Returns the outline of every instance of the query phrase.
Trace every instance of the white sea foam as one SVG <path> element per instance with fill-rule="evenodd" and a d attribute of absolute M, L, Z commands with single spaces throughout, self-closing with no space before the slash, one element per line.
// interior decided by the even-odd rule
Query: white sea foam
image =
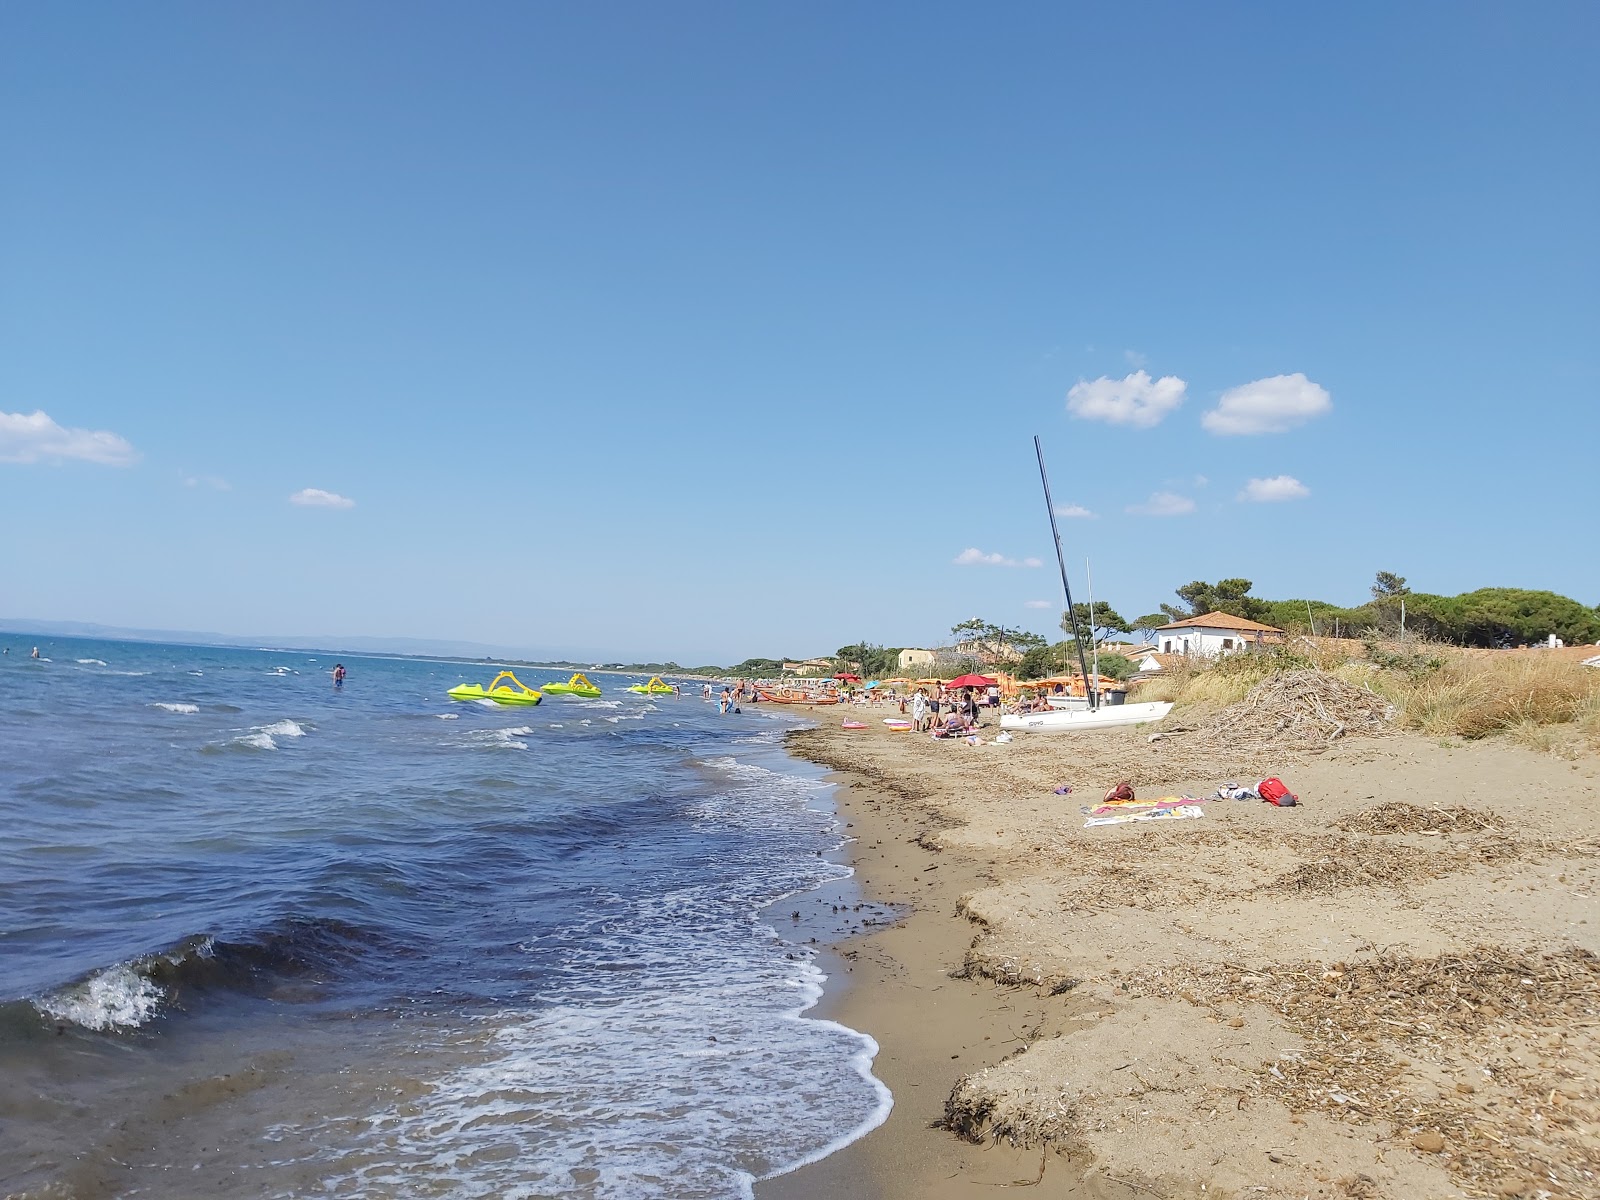
<path fill-rule="evenodd" d="M 439 719 L 448 720 L 459 720 L 459 713 L 450 712 L 446 713 L 437 714 Z"/>
<path fill-rule="evenodd" d="M 264 726 L 258 727 L 257 732 L 273 736 L 295 738 L 306 736 L 308 730 L 297 722 L 288 719 L 284 719 Z"/>
<path fill-rule="evenodd" d="M 692 921 L 640 960 L 638 943 L 628 933 L 589 943 L 608 965 L 662 972 L 661 987 L 595 1004 L 559 994 L 548 1008 L 490 1014 L 477 1061 L 432 1081 L 425 1104 L 410 1103 L 373 1114 L 358 1152 L 326 1172 L 357 1192 L 434 1191 L 465 1197 L 567 1195 L 609 1200 L 749 1200 L 755 1182 L 812 1162 L 883 1124 L 894 1102 L 887 1088 L 870 1073 L 876 1041 L 843 1025 L 802 1016 L 820 997 L 824 975 L 809 959 L 780 959 L 760 933 L 713 967 L 693 948 L 702 934 L 691 918 L 705 915 L 702 898 L 685 893 L 645 903 L 635 917 L 664 923 Z M 572 992 L 588 988 L 586 964 L 574 963 Z"/>
<path fill-rule="evenodd" d="M 271 735 L 265 732 L 258 731 L 235 739 L 236 744 L 263 750 L 274 750 L 278 748 L 277 743 Z"/>
<path fill-rule="evenodd" d="M 775 785 L 811 791 L 822 790 L 831 786 L 826 780 L 808 778 L 784 772 L 775 771 L 757 764 L 745 762 L 730 756 L 707 759 L 704 764 L 745 783 L 770 786 Z"/>
<path fill-rule="evenodd" d="M 533 733 L 533 729 L 527 725 L 508 728 L 492 730 L 474 730 L 467 733 L 467 737 L 471 744 L 488 749 L 504 749 L 525 750 L 529 744 L 521 739 Z"/>
<path fill-rule="evenodd" d="M 81 658 L 74 660 L 81 665 L 88 665 L 107 666 L 108 664 L 103 660 L 95 658 Z"/>
<path fill-rule="evenodd" d="M 156 702 L 149 706 L 174 714 L 194 714 L 199 712 L 199 707 L 193 703 L 173 702 Z"/>
<path fill-rule="evenodd" d="M 62 989 L 36 1002 L 37 1008 L 55 1019 L 69 1022 L 94 1031 L 108 1031 L 136 1028 L 156 1014 L 164 995 L 158 986 L 128 965 L 122 964 L 97 973 L 82 982 Z"/>
<path fill-rule="evenodd" d="M 623 702 L 620 700 L 613 699 L 611 700 L 588 700 L 580 702 L 579 707 L 599 709 L 613 709 L 621 707 Z"/>

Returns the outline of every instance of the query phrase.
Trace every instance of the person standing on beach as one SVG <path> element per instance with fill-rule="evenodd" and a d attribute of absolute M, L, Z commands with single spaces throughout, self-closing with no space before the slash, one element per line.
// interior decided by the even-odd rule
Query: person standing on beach
<path fill-rule="evenodd" d="M 914 728 L 918 733 L 926 731 L 928 718 L 928 700 L 924 689 L 919 688 L 912 699 L 911 712 Z"/>

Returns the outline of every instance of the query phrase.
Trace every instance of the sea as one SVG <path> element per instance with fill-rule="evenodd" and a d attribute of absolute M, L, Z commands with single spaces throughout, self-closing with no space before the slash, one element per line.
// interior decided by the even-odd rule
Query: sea
<path fill-rule="evenodd" d="M 765 705 L 722 716 L 693 683 L 682 698 L 624 691 L 643 677 L 593 673 L 601 699 L 548 696 L 535 708 L 449 700 L 458 682 L 489 683 L 499 664 L 0 635 L 0 985 L 0 1195 L 57 1200 L 109 1197 L 750 1197 L 754 1183 L 822 1157 L 884 1121 L 892 1098 L 871 1072 L 876 1045 L 866 1034 L 807 1015 L 828 985 L 826 946 L 874 912 L 855 891 L 831 785 L 781 748 L 794 719 Z M 517 666 L 518 678 L 533 687 L 566 673 Z M 336 660 L 349 672 L 341 689 L 330 680 Z"/>

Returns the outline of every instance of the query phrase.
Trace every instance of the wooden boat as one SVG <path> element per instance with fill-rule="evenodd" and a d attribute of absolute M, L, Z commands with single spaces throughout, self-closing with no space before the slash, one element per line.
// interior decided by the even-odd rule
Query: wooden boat
<path fill-rule="evenodd" d="M 756 685 L 755 689 L 762 700 L 770 703 L 789 704 L 831 705 L 840 702 L 836 693 L 832 695 L 798 691 L 791 689 L 769 689 Z"/>

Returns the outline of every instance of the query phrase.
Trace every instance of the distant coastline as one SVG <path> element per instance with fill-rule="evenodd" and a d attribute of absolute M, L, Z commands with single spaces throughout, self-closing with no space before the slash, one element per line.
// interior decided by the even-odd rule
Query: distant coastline
<path fill-rule="evenodd" d="M 427 661 L 503 663 L 510 666 L 625 673 L 651 673 L 709 677 L 722 668 L 683 668 L 674 663 L 616 661 L 604 655 L 536 657 L 526 652 L 480 643 L 410 638 L 355 637 L 241 636 L 197 631 L 157 630 L 84 623 L 0 617 L 0 636 L 68 638 L 224 648 L 357 656 L 390 656 Z"/>

